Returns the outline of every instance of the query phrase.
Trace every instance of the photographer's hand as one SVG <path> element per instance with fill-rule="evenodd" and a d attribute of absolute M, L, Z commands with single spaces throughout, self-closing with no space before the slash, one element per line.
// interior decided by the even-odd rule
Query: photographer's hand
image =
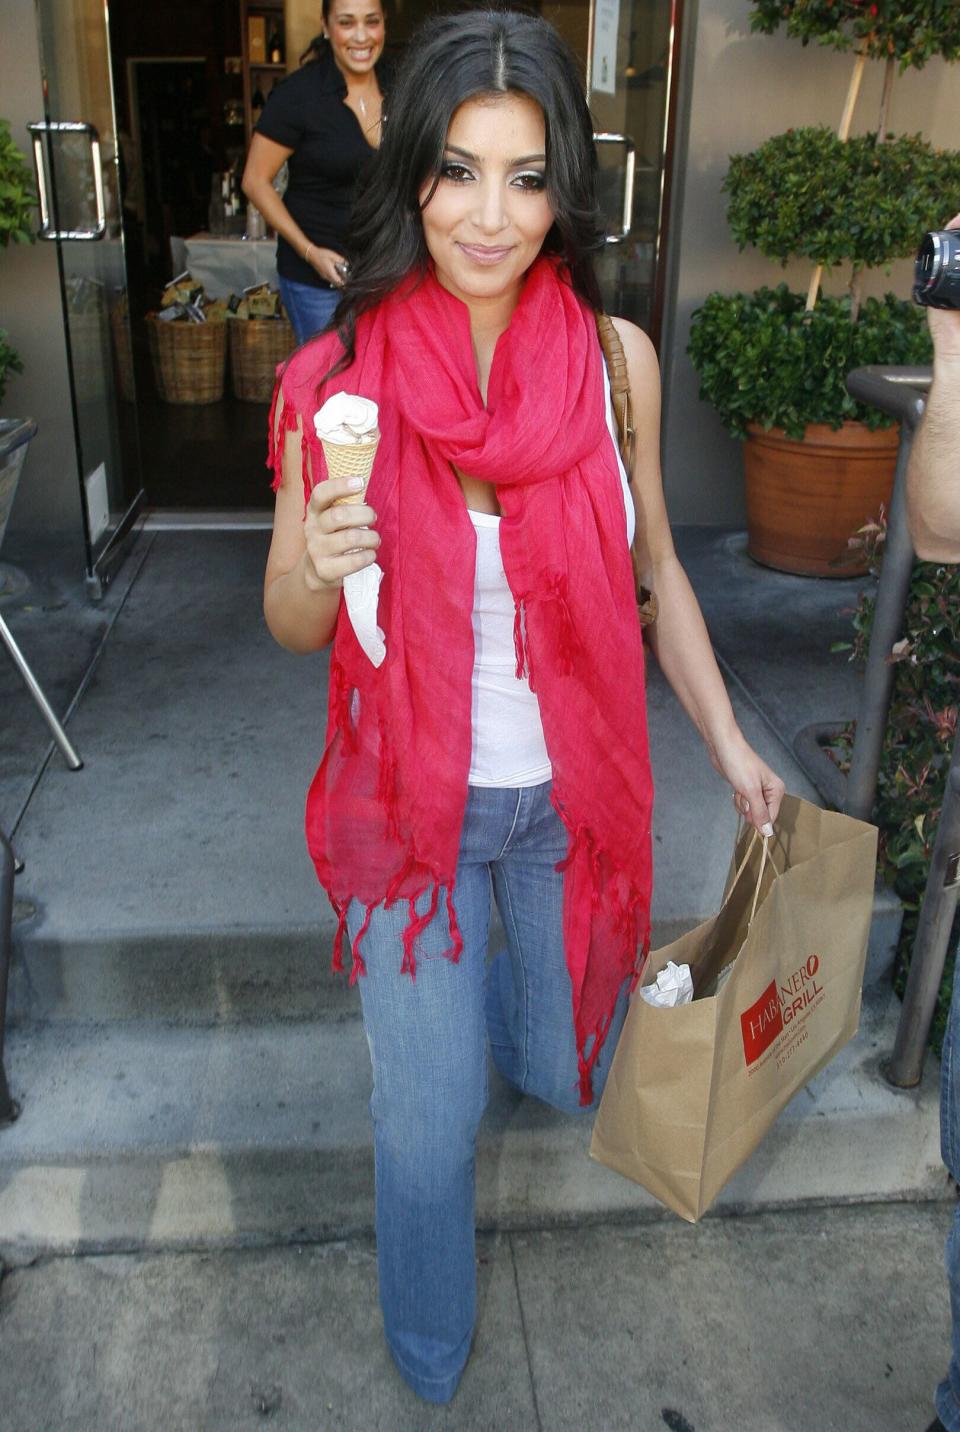
<path fill-rule="evenodd" d="M 930 307 L 927 311 L 928 322 L 935 349 L 935 378 L 942 364 L 951 365 L 960 364 L 960 309 L 938 309 Z M 945 227 L 949 229 L 960 229 L 960 214 L 956 214 Z"/>
<path fill-rule="evenodd" d="M 960 562 L 960 310 L 930 308 L 927 315 L 934 346 L 934 379 L 927 402 L 924 418 L 913 444 L 907 476 L 907 489 L 910 530 L 917 556 L 925 560 L 950 563 Z M 959 213 L 949 223 L 948 228 L 960 228 Z"/>

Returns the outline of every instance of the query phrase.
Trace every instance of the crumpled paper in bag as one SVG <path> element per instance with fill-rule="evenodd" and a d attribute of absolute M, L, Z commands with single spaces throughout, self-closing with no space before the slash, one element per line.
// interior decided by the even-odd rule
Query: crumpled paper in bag
<path fill-rule="evenodd" d="M 658 974 L 654 983 L 640 988 L 639 994 L 648 1003 L 654 1006 L 668 1008 L 691 1002 L 693 998 L 693 983 L 689 964 L 678 965 L 669 960 L 667 964 Z"/>

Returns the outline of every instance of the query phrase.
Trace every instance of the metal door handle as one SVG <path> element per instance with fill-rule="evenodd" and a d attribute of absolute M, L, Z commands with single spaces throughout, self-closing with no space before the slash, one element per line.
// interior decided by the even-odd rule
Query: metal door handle
<path fill-rule="evenodd" d="M 103 239 L 107 229 L 105 211 L 103 179 L 99 135 L 95 126 L 89 123 L 68 121 L 39 121 L 26 125 L 33 137 L 34 162 L 37 175 L 41 225 L 37 238 L 49 241 L 57 240 L 88 241 Z M 92 229 L 74 230 L 59 230 L 52 226 L 43 153 L 43 136 L 51 133 L 81 133 L 89 136 L 94 179 L 96 210 L 96 227 Z"/>
<path fill-rule="evenodd" d="M 625 172 L 623 208 L 621 233 L 607 236 L 606 243 L 621 243 L 628 237 L 631 231 L 634 198 L 636 154 L 634 142 L 627 135 L 615 133 L 602 132 L 593 134 L 595 144 L 622 144 L 625 149 Z"/>

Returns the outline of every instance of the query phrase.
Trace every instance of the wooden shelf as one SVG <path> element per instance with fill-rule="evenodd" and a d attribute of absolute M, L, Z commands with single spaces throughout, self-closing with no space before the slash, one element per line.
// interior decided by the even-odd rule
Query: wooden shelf
<path fill-rule="evenodd" d="M 251 60 L 249 49 L 249 20 L 251 16 L 262 16 L 270 24 L 278 24 L 282 32 L 284 13 L 283 0 L 239 0 L 242 53 L 243 98 L 245 139 L 248 148 L 252 132 L 252 94 L 256 85 L 252 77 L 259 74 L 272 74 L 278 76 L 287 72 L 287 64 L 267 61 Z"/>

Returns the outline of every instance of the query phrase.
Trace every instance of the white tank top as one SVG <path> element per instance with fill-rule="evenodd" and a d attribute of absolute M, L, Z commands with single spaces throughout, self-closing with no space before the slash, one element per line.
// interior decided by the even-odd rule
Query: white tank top
<path fill-rule="evenodd" d="M 515 608 L 501 558 L 499 536 L 500 517 L 469 510 L 477 541 L 473 625 L 475 657 L 472 681 L 472 749 L 469 784 L 477 786 L 522 787 L 547 782 L 553 772 L 546 748 L 537 698 L 524 678 L 517 679 L 514 640 Z M 628 545 L 634 540 L 635 515 L 627 478 L 619 452 L 608 377 L 604 366 L 607 423 L 620 471 L 625 507 L 625 535 Z"/>

